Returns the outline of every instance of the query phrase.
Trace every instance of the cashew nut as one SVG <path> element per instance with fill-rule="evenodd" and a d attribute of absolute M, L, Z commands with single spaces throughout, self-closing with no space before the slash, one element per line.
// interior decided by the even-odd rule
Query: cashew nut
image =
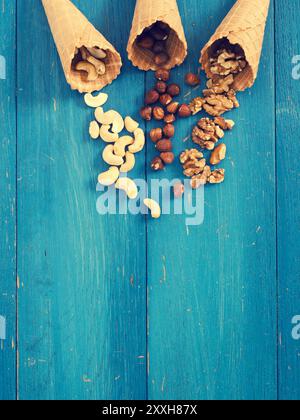
<path fill-rule="evenodd" d="M 78 71 L 83 71 L 87 73 L 87 80 L 89 81 L 93 81 L 97 80 L 98 76 L 98 74 L 96 69 L 91 63 L 84 61 L 78 62 L 75 68 Z"/>
<path fill-rule="evenodd" d="M 80 50 L 81 56 L 83 61 L 84 60 L 86 61 L 88 57 L 88 52 L 86 48 L 85 47 L 81 47 Z"/>
<path fill-rule="evenodd" d="M 112 130 L 112 132 L 117 133 L 117 134 L 122 132 L 125 126 L 124 121 L 122 117 L 119 113 L 115 112 L 115 117 L 113 121 Z"/>
<path fill-rule="evenodd" d="M 87 59 L 88 62 L 92 64 L 95 68 L 99 76 L 100 76 L 104 75 L 106 71 L 106 67 L 104 63 L 100 60 L 99 60 L 92 56 L 89 56 Z"/>
<path fill-rule="evenodd" d="M 100 123 L 106 125 L 111 125 L 112 123 L 112 129 L 113 133 L 120 133 L 124 128 L 124 121 L 122 117 L 117 111 L 111 110 L 101 115 L 100 116 L 100 111 L 97 118 Z"/>
<path fill-rule="evenodd" d="M 124 190 L 126 193 L 129 199 L 135 199 L 138 195 L 138 191 L 137 186 L 134 181 L 129 178 L 125 177 L 121 178 L 119 178 L 115 185 L 116 188 L 119 189 Z"/>
<path fill-rule="evenodd" d="M 103 108 L 102 107 L 98 107 L 95 111 L 95 119 L 101 124 L 102 124 L 101 122 L 104 112 Z"/>
<path fill-rule="evenodd" d="M 108 186 L 113 185 L 117 180 L 119 176 L 119 169 L 116 167 L 110 167 L 108 171 L 101 173 L 98 177 L 98 181 L 101 185 Z"/>
<path fill-rule="evenodd" d="M 113 145 L 109 145 L 105 147 L 105 148 L 102 155 L 104 161 L 110 165 L 115 166 L 119 166 L 123 165 L 124 161 L 122 157 L 118 156 L 117 156 L 113 153 L 114 149 L 114 147 Z"/>
<path fill-rule="evenodd" d="M 92 47 L 94 48 L 87 48 L 88 52 L 94 57 L 98 59 L 102 59 L 106 58 L 107 55 L 105 51 L 97 47 Z"/>
<path fill-rule="evenodd" d="M 132 133 L 139 127 L 139 123 L 138 123 L 129 116 L 128 115 L 125 119 L 125 126 L 126 130 L 130 133 Z"/>
<path fill-rule="evenodd" d="M 143 149 L 145 145 L 145 136 L 144 132 L 141 128 L 137 128 L 134 132 L 135 140 L 133 144 L 128 148 L 129 152 L 133 153 L 137 153 L 143 150 Z"/>
<path fill-rule="evenodd" d="M 129 172 L 134 168 L 135 164 L 135 155 L 129 152 L 126 152 L 126 156 L 125 154 L 126 159 L 125 163 L 120 167 L 120 172 L 124 173 L 128 173 Z"/>
<path fill-rule="evenodd" d="M 96 96 L 94 96 L 90 93 L 88 93 L 84 96 L 84 100 L 86 104 L 86 105 L 92 108 L 96 108 L 101 107 L 106 103 L 108 99 L 108 95 L 104 93 L 100 93 Z"/>
<path fill-rule="evenodd" d="M 144 200 L 144 204 L 151 212 L 151 214 L 152 218 L 156 219 L 160 218 L 161 214 L 161 210 L 160 206 L 157 202 L 152 199 L 147 198 Z"/>
<path fill-rule="evenodd" d="M 118 134 L 114 133 L 112 133 L 108 130 L 110 130 L 110 125 L 102 125 L 100 129 L 100 136 L 102 140 L 108 143 L 115 143 L 118 139 L 119 138 Z"/>
<path fill-rule="evenodd" d="M 133 144 L 133 138 L 129 136 L 122 136 L 124 137 L 120 137 L 118 141 L 115 143 L 114 147 L 114 151 L 115 155 L 123 157 L 125 156 L 126 148 L 128 146 L 132 144 Z"/>
<path fill-rule="evenodd" d="M 99 138 L 100 132 L 100 128 L 97 122 L 98 121 L 92 121 L 90 124 L 89 129 L 90 138 L 95 139 Z"/>

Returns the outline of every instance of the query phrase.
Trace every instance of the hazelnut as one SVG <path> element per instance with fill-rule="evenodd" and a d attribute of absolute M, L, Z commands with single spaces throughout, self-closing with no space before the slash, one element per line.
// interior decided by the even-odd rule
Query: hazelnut
<path fill-rule="evenodd" d="M 152 50 L 154 54 L 158 54 L 162 52 L 165 52 L 166 50 L 166 46 L 164 41 L 156 41 L 153 46 Z"/>
<path fill-rule="evenodd" d="M 170 76 L 170 71 L 166 69 L 159 69 L 155 72 L 155 76 L 157 80 L 167 82 L 169 80 Z"/>
<path fill-rule="evenodd" d="M 187 84 L 191 86 L 196 86 L 200 84 L 200 80 L 199 76 L 193 73 L 188 73 L 185 78 L 186 85 Z"/>
<path fill-rule="evenodd" d="M 211 155 L 210 162 L 212 165 L 216 165 L 220 163 L 221 161 L 225 159 L 227 149 L 225 144 L 223 143 L 221 143 L 215 148 Z"/>
<path fill-rule="evenodd" d="M 172 84 L 168 86 L 167 91 L 168 94 L 173 97 L 180 95 L 181 90 L 179 85 L 175 84 Z"/>
<path fill-rule="evenodd" d="M 167 124 L 171 124 L 175 122 L 176 120 L 176 118 L 174 114 L 167 114 L 164 119 L 164 122 Z"/>
<path fill-rule="evenodd" d="M 170 124 L 168 124 L 163 128 L 163 132 L 165 136 L 165 137 L 170 138 L 174 137 L 175 133 L 175 129 L 174 125 Z"/>
<path fill-rule="evenodd" d="M 151 130 L 149 135 L 151 140 L 155 143 L 163 138 L 163 132 L 161 128 L 155 128 Z"/>
<path fill-rule="evenodd" d="M 168 94 L 164 94 L 162 95 L 161 95 L 159 99 L 160 103 L 164 106 L 168 106 L 172 101 L 172 97 Z"/>
<path fill-rule="evenodd" d="M 180 182 L 178 182 L 174 184 L 173 189 L 174 196 L 175 198 L 179 198 L 183 195 L 185 190 L 184 185 Z"/>
<path fill-rule="evenodd" d="M 142 48 L 148 49 L 152 49 L 154 45 L 154 39 L 150 36 L 146 35 L 142 35 L 138 40 L 138 46 Z"/>
<path fill-rule="evenodd" d="M 147 121 L 151 121 L 152 117 L 152 108 L 150 106 L 146 106 L 141 109 L 140 114 L 143 119 Z"/>
<path fill-rule="evenodd" d="M 169 60 L 170 58 L 168 54 L 164 52 L 162 52 L 154 56 L 154 61 L 157 66 L 162 66 L 166 64 Z"/>
<path fill-rule="evenodd" d="M 152 160 L 151 164 L 151 168 L 155 171 L 159 171 L 164 169 L 164 164 L 161 158 L 160 157 L 156 157 Z"/>
<path fill-rule="evenodd" d="M 159 94 L 156 90 L 152 89 L 146 94 L 145 99 L 145 104 L 148 105 L 156 103 L 159 99 Z"/>
<path fill-rule="evenodd" d="M 182 104 L 179 108 L 178 113 L 179 117 L 184 118 L 190 117 L 192 114 L 192 113 L 188 105 L 186 104 Z"/>
<path fill-rule="evenodd" d="M 170 152 L 162 152 L 160 155 L 161 160 L 166 164 L 171 164 L 173 163 L 175 158 L 174 153 Z"/>
<path fill-rule="evenodd" d="M 164 108 L 162 108 L 158 106 L 156 106 L 155 108 L 154 106 L 153 113 L 153 117 L 154 119 L 159 121 L 164 119 L 165 113 L 163 109 Z"/>
<path fill-rule="evenodd" d="M 162 139 L 156 143 L 156 147 L 158 151 L 163 152 L 168 152 L 172 151 L 173 147 L 171 140 L 167 139 Z"/>
<path fill-rule="evenodd" d="M 179 103 L 177 102 L 171 102 L 167 107 L 167 111 L 171 114 L 176 114 L 177 110 L 178 112 L 179 107 Z"/>
<path fill-rule="evenodd" d="M 166 31 L 164 32 L 170 33 L 170 28 L 168 24 L 164 22 L 160 21 L 159 20 L 156 24 L 160 29 Z"/>
<path fill-rule="evenodd" d="M 166 93 L 167 89 L 167 85 L 166 83 L 162 81 L 158 81 L 156 84 L 155 88 L 158 93 L 162 94 Z"/>
<path fill-rule="evenodd" d="M 155 26 L 150 32 L 152 37 L 157 41 L 166 41 L 168 38 L 168 33 L 165 31 L 161 29 L 157 26 Z"/>

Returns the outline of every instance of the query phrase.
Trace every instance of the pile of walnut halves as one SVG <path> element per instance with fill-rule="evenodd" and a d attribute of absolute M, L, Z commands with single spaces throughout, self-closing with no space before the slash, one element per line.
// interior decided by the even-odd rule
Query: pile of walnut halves
<path fill-rule="evenodd" d="M 218 142 L 224 137 L 226 130 L 232 130 L 235 124 L 232 120 L 227 120 L 222 117 L 224 113 L 240 106 L 236 96 L 236 92 L 233 88 L 235 75 L 243 71 L 247 65 L 245 57 L 241 50 L 225 41 L 216 50 L 212 55 L 210 59 L 210 73 L 212 76 L 208 81 L 206 87 L 203 91 L 202 97 L 197 97 L 193 99 L 189 106 L 193 116 L 203 110 L 215 118 L 201 118 L 192 131 L 192 141 L 202 149 L 212 151 L 209 161 L 210 165 L 218 165 L 226 156 L 226 145 Z M 191 184 L 192 188 L 198 188 L 202 185 L 209 183 L 214 184 L 223 182 L 225 178 L 225 169 L 218 169 L 212 170 L 201 152 L 195 149 L 191 149 L 183 152 L 179 158 L 184 170 L 184 175 L 191 178 Z"/>

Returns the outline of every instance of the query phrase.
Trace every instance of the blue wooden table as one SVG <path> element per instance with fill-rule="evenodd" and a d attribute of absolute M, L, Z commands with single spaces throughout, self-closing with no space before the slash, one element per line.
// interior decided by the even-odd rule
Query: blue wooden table
<path fill-rule="evenodd" d="M 89 140 L 87 130 L 92 112 L 83 105 L 82 96 L 70 90 L 66 83 L 42 6 L 39 0 L 2 0 L 0 11 L 0 44 L 1 68 L 6 67 L 6 79 L 1 72 L 0 89 L 0 251 L 0 399 L 300 399 L 300 341 L 294 324 L 300 312 L 299 212 L 300 208 L 299 137 L 300 72 L 296 65 L 300 63 L 299 0 L 274 0 L 269 15 L 259 75 L 255 87 L 239 95 L 241 107 L 229 115 L 238 123 L 227 139 L 228 153 L 226 183 L 205 191 L 205 219 L 203 225 L 186 228 L 184 216 L 167 215 L 155 222 L 143 216 L 100 216 L 96 210 L 96 175 L 105 167 L 101 162 L 99 145 Z M 136 0 L 73 0 L 76 4 L 121 52 L 124 63 L 121 76 L 106 91 L 110 96 L 110 104 L 125 115 L 129 113 L 137 118 L 144 90 L 153 85 L 153 74 L 138 71 L 127 59 L 126 46 Z M 200 50 L 235 0 L 178 0 L 189 47 L 188 60 L 173 72 L 173 79 L 182 83 L 186 71 L 197 71 Z M 140 156 L 136 174 L 150 179 L 155 177 L 147 165 L 153 153 L 153 145 L 149 144 L 144 156 Z M 177 124 L 176 153 L 180 152 L 190 142 L 183 145 L 182 140 L 190 133 L 193 122 L 189 120 Z M 168 171 L 170 178 L 181 174 L 178 163 Z"/>

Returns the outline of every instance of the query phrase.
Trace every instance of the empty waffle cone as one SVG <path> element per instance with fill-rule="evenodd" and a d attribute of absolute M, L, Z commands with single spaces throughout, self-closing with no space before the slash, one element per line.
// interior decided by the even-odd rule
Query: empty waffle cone
<path fill-rule="evenodd" d="M 226 39 L 233 45 L 239 45 L 244 52 L 248 65 L 243 71 L 236 76 L 232 87 L 237 91 L 242 91 L 253 85 L 257 76 L 261 54 L 266 24 L 270 2 L 270 0 L 237 0 L 234 6 L 218 28 L 212 37 L 202 50 L 201 55 L 200 62 L 208 77 L 210 78 L 213 76 L 210 70 L 209 59 L 217 47 L 219 41 Z"/>
<path fill-rule="evenodd" d="M 137 39 L 143 32 L 147 28 L 159 21 L 167 24 L 170 28 L 171 32 L 167 42 L 167 51 L 170 57 L 169 62 L 163 67 L 170 69 L 182 63 L 185 59 L 187 55 L 187 44 L 176 0 L 137 0 L 133 22 L 127 49 L 129 58 L 135 66 L 142 70 L 157 70 L 158 66 L 154 62 L 154 54 L 150 51 L 139 47 L 137 43 Z"/>
<path fill-rule="evenodd" d="M 93 92 L 101 89 L 112 82 L 119 75 L 122 64 L 121 58 L 119 54 L 115 49 L 104 37 L 69 0 L 42 0 L 43 5 L 46 13 L 62 64 L 67 82 L 70 84 L 71 88 L 80 92 Z M 74 62 L 79 48 L 84 47 L 90 48 L 97 47 L 106 51 L 107 56 L 104 60 L 106 67 L 106 73 L 95 81 L 87 81 L 84 73 L 74 70 Z"/>

